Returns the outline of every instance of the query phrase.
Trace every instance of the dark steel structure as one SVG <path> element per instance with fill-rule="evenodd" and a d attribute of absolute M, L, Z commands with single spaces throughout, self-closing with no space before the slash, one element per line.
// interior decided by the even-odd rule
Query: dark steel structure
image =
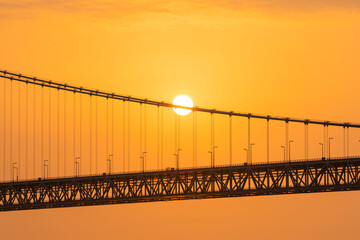
<path fill-rule="evenodd" d="M 283 162 L 264 164 L 221 166 L 210 168 L 187 169 L 143 172 L 120 174 L 88 176 L 20 182 L 8 182 L 0 184 L 0 211 L 7 211 L 50 208 L 70 207 L 96 205 L 145 202 L 177 200 L 232 197 L 300 193 L 360 190 L 360 185 L 359 181 L 360 157 L 344 159 L 334 159 L 328 160 L 322 159 L 309 161 Z"/>
<path fill-rule="evenodd" d="M 196 107 L 187 107 L 175 105 L 162 101 L 158 101 L 145 98 L 140 98 L 102 91 L 86 88 L 64 83 L 60 83 L 53 81 L 45 80 L 17 73 L 15 73 L 0 69 L 0 78 L 15 81 L 56 89 L 66 91 L 88 95 L 93 96 L 110 99 L 118 100 L 163 107 L 174 108 L 174 107 L 179 108 L 188 109 L 193 111 L 224 115 L 233 116 L 244 117 L 249 118 L 270 120 L 286 122 L 286 123 L 291 122 L 299 123 L 320 125 L 327 126 L 338 126 L 346 128 L 360 128 L 360 124 L 345 122 L 344 123 L 340 122 L 328 121 L 305 119 L 293 118 L 277 116 L 263 115 L 248 113 L 243 113 L 231 111 L 219 110 L 206 108 Z"/>

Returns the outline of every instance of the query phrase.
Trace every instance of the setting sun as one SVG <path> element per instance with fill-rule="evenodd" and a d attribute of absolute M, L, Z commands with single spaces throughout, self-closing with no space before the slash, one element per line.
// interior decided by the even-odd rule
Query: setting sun
<path fill-rule="evenodd" d="M 179 95 L 173 100 L 173 104 L 176 105 L 187 107 L 193 107 L 193 103 L 190 97 L 189 97 L 185 95 Z M 188 114 L 192 111 L 187 109 L 173 108 L 175 112 L 179 115 L 183 116 Z"/>

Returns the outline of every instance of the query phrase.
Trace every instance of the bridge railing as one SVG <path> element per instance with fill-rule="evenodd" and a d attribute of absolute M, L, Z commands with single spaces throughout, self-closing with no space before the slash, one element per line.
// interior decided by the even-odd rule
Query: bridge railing
<path fill-rule="evenodd" d="M 205 166 L 189 167 L 183 167 L 178 169 L 174 168 L 160 169 L 154 169 L 143 171 L 131 171 L 115 172 L 107 173 L 109 172 L 104 172 L 100 174 L 91 174 L 75 175 L 56 177 L 40 178 L 42 177 L 30 179 L 23 181 L 0 181 L 0 183 L 19 182 L 24 182 L 39 181 L 48 180 L 65 179 L 87 177 L 95 177 L 109 175 L 118 175 L 122 174 L 127 175 L 145 173 L 163 172 L 176 171 L 188 170 L 195 169 L 193 170 L 200 169 L 207 169 L 211 168 L 210 164 Z M 319 158 L 303 159 L 299 159 L 290 161 L 280 161 L 260 162 L 255 162 L 250 164 L 246 163 L 234 164 L 225 164 L 215 165 L 214 169 L 215 168 L 237 167 L 244 166 L 254 166 L 272 164 L 295 163 L 309 162 L 322 161 L 330 161 L 347 159 L 348 160 L 356 159 L 360 159 L 360 156 L 356 155 L 357 156 L 350 156 L 345 158 L 343 157 L 333 157 L 329 159 L 327 158 Z"/>

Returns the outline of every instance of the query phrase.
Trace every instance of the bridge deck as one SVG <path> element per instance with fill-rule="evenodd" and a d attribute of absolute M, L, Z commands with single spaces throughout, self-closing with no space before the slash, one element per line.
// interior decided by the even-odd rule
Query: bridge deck
<path fill-rule="evenodd" d="M 194 199 L 249 196 L 336 191 L 359 190 L 360 186 L 359 168 L 360 164 L 360 158 L 349 158 L 345 159 L 287 162 L 264 164 L 227 166 L 208 168 L 185 169 L 164 171 L 88 176 L 28 181 L 0 183 L 0 211 L 5 211 L 82 206 L 143 202 Z"/>

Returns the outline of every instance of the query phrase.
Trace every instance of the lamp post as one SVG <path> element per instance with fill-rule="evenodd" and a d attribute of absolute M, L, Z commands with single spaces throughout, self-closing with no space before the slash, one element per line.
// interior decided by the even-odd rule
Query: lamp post
<path fill-rule="evenodd" d="M 281 147 L 283 150 L 283 155 L 284 157 L 283 158 L 285 163 L 286 159 L 286 150 L 285 146 L 281 146 Z"/>
<path fill-rule="evenodd" d="M 75 160 L 75 176 L 78 177 L 80 173 L 80 165 L 79 167 L 80 163 L 80 157 L 76 157 Z"/>
<path fill-rule="evenodd" d="M 48 178 L 48 163 L 49 161 L 48 160 L 44 160 L 43 164 L 44 174 L 44 180 L 45 180 L 47 176 Z"/>
<path fill-rule="evenodd" d="M 333 137 L 330 137 L 328 141 L 329 147 L 329 161 L 331 157 L 330 146 L 331 140 L 333 140 Z"/>
<path fill-rule="evenodd" d="M 16 167 L 17 162 L 14 162 L 13 165 L 13 181 L 15 181 L 15 168 L 17 173 L 16 175 L 17 177 L 16 178 L 18 182 L 18 167 Z"/>
<path fill-rule="evenodd" d="M 249 156 L 248 152 L 249 152 L 247 148 L 242 149 L 246 151 L 246 157 L 248 163 L 249 161 Z"/>
<path fill-rule="evenodd" d="M 142 170 L 144 173 L 145 169 L 145 157 L 147 153 L 148 152 L 142 152 L 142 156 L 141 154 L 140 159 L 142 159 Z"/>
<path fill-rule="evenodd" d="M 291 149 L 291 145 L 290 147 L 291 143 L 295 142 L 292 140 L 290 140 L 289 143 L 289 163 L 291 160 L 291 150 L 290 152 Z"/>
<path fill-rule="evenodd" d="M 176 168 L 179 169 L 179 157 L 180 151 L 183 149 L 177 149 L 177 151 L 174 155 L 176 158 Z"/>
<path fill-rule="evenodd" d="M 322 160 L 324 160 L 324 154 L 323 147 L 323 143 L 319 143 L 320 146 L 321 144 L 322 156 Z"/>
<path fill-rule="evenodd" d="M 207 152 L 211 154 L 211 167 L 214 167 L 215 165 L 215 150 L 217 147 L 218 146 L 213 146 L 212 151 L 209 151 Z"/>
<path fill-rule="evenodd" d="M 108 165 L 109 170 L 109 174 L 111 174 L 111 165 L 112 161 L 111 157 L 113 157 L 113 154 L 109 154 L 108 157 L 107 162 L 108 160 L 109 166 Z"/>

